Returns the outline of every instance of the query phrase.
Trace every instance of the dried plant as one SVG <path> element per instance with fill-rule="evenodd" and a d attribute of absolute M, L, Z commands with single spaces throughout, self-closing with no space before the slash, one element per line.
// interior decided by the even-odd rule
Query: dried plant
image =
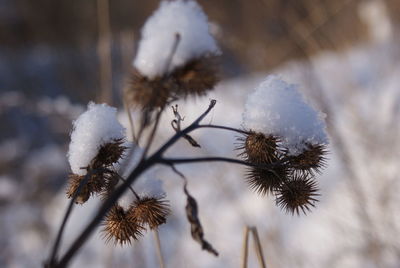
<path fill-rule="evenodd" d="M 288 212 L 293 214 L 295 213 L 299 214 L 300 210 L 306 213 L 306 210 L 310 210 L 310 206 L 314 207 L 314 202 L 317 201 L 316 197 L 320 194 L 317 194 L 318 189 L 315 181 L 306 174 L 299 175 L 295 175 L 293 179 L 282 184 L 278 190 L 277 188 L 277 194 L 276 203 Z"/>
<path fill-rule="evenodd" d="M 128 212 L 124 210 L 124 208 L 116 204 L 110 211 L 107 215 L 104 222 L 104 226 L 103 230 L 104 236 L 107 242 L 113 240 L 115 244 L 121 244 L 119 245 L 130 244 L 133 240 L 137 240 L 141 236 L 144 229 L 141 224 L 140 221 Z"/>
<path fill-rule="evenodd" d="M 159 121 L 167 106 L 176 99 L 184 99 L 188 96 L 200 96 L 213 89 L 218 80 L 217 47 L 209 33 L 205 15 L 194 1 L 179 1 L 162 2 L 162 12 L 153 14 L 158 17 L 163 12 L 181 9 L 188 24 L 195 16 L 199 25 L 198 31 L 180 33 L 174 31 L 172 36 L 154 34 L 153 30 L 145 27 L 148 36 L 139 44 L 139 50 L 133 65 L 130 84 L 125 90 L 124 103 L 128 103 L 130 107 L 127 111 L 131 117 L 131 108 L 140 111 L 139 128 L 132 128 L 135 138 L 132 152 L 142 147 L 141 159 L 127 177 L 122 177 L 115 165 L 126 154 L 125 131 L 116 118 L 116 109 L 103 104 L 89 104 L 88 110 L 75 121 L 70 150 L 68 154 L 73 174 L 70 175 L 67 195 L 71 200 L 54 244 L 51 254 L 46 263 L 50 267 L 66 267 L 97 226 L 102 223 L 105 240 L 122 245 L 129 244 L 140 237 L 146 229 L 155 230 L 162 224 L 167 222 L 170 211 L 168 200 L 155 195 L 141 196 L 135 192 L 134 183 L 140 175 L 157 164 L 168 166 L 185 181 L 183 192 L 187 196 L 186 213 L 193 239 L 199 243 L 203 249 L 216 256 L 219 254 L 210 243 L 204 239 L 204 231 L 199 219 L 198 203 L 187 189 L 188 179 L 174 167 L 179 164 L 221 161 L 243 165 L 247 168 L 246 180 L 252 189 L 262 195 L 269 194 L 275 195 L 277 205 L 289 213 L 307 212 L 314 205 L 318 192 L 315 175 L 320 172 L 326 163 L 326 142 L 322 123 L 314 110 L 305 103 L 294 87 L 274 78 L 268 78 L 249 98 L 251 102 L 263 100 L 258 94 L 266 88 L 273 87 L 269 97 L 284 100 L 288 99 L 295 103 L 279 103 L 283 105 L 295 105 L 288 111 L 293 113 L 286 119 L 296 119 L 296 115 L 305 113 L 308 120 L 316 120 L 316 122 L 303 122 L 305 126 L 296 121 L 297 127 L 282 127 L 281 114 L 274 114 L 268 119 L 271 124 L 259 123 L 259 116 L 268 114 L 258 112 L 265 107 L 254 107 L 257 111 L 243 117 L 250 122 L 241 129 L 218 125 L 202 124 L 203 120 L 216 105 L 216 100 L 211 100 L 207 109 L 187 126 L 183 126 L 184 117 L 179 113 L 177 104 L 172 106 L 173 114 L 171 125 L 175 132 L 164 144 L 154 150 L 150 150 L 158 130 Z M 199 143 L 189 134 L 200 128 L 211 128 L 235 132 L 241 135 L 237 149 L 242 159 L 222 157 L 169 158 L 163 154 L 179 140 L 184 139 L 192 146 L 201 148 Z M 68 249 L 65 254 L 58 258 L 58 251 L 66 222 L 72 210 L 74 202 L 83 204 L 92 196 L 99 195 L 104 201 L 93 218 Z M 131 191 L 135 199 L 127 209 L 119 205 L 119 199 L 127 190 Z M 171 50 L 167 53 L 156 47 L 166 41 Z M 200 37 L 208 42 L 204 47 L 196 47 Z M 150 52 L 141 46 L 150 42 L 154 39 L 158 42 L 150 45 Z M 267 109 L 279 105 L 276 103 L 267 103 Z M 253 109 L 255 103 L 250 103 L 245 109 Z M 279 107 L 278 112 L 283 114 L 286 110 Z M 176 22 L 166 21 L 165 24 L 171 23 L 175 28 Z M 159 57 L 145 58 L 149 55 L 158 55 Z M 77 137 L 83 139 L 82 144 L 77 141 Z M 197 50 L 187 45 L 192 44 Z"/>
<path fill-rule="evenodd" d="M 326 156 L 327 152 L 326 145 L 322 144 L 318 144 L 314 145 L 310 144 L 306 144 L 306 149 L 300 154 L 296 156 L 289 156 L 287 160 L 290 167 L 295 170 L 307 173 L 311 173 L 315 172 L 320 173 L 322 169 L 326 166 Z"/>
<path fill-rule="evenodd" d="M 135 201 L 131 206 L 128 213 L 130 217 L 137 219 L 140 223 L 144 225 L 148 225 L 150 229 L 156 229 L 160 225 L 166 223 L 167 216 L 170 212 L 168 201 L 160 197 L 153 197 L 145 196 Z"/>

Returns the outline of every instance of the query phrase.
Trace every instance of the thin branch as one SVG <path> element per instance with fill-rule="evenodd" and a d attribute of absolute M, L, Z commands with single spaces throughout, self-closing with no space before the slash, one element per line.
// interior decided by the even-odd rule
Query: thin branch
<path fill-rule="evenodd" d="M 129 188 L 137 200 L 140 200 L 140 198 L 138 194 L 136 192 L 130 184 L 129 187 Z M 117 174 L 119 179 L 124 182 L 126 182 L 126 180 L 121 176 L 117 173 L 115 174 Z"/>
<path fill-rule="evenodd" d="M 171 125 L 172 127 L 177 133 L 181 131 L 181 122 L 184 121 L 184 117 L 182 117 L 178 111 L 178 106 L 177 104 L 174 106 L 172 106 L 172 109 L 175 116 L 175 119 L 171 121 Z M 185 139 L 194 147 L 201 147 L 199 143 L 189 135 L 187 134 L 186 134 L 182 137 Z"/>
<path fill-rule="evenodd" d="M 206 124 L 208 125 L 198 125 L 197 128 L 211 128 L 222 129 L 236 132 L 247 135 L 251 133 L 248 131 L 242 130 L 235 128 L 229 127 L 218 125 Z"/>
<path fill-rule="evenodd" d="M 134 143 L 138 144 L 138 140 L 136 136 L 135 135 L 135 131 L 132 117 L 130 108 L 129 107 L 129 103 L 128 105 L 127 101 L 125 97 L 123 101 L 124 108 L 128 116 L 128 118 L 131 130 L 132 140 Z"/>
<path fill-rule="evenodd" d="M 282 165 L 280 164 L 282 163 L 278 162 L 270 164 L 256 164 L 252 163 L 242 160 L 232 158 L 220 157 L 199 157 L 195 158 L 162 158 L 158 160 L 159 163 L 167 165 L 181 164 L 190 163 L 211 162 L 225 162 L 243 165 L 245 166 L 262 168 L 271 171 L 278 166 Z"/>
<path fill-rule="evenodd" d="M 55 263 L 57 254 L 62 238 L 63 233 L 68 219 L 71 213 L 76 199 L 82 190 L 84 186 L 88 181 L 90 177 L 94 172 L 95 171 L 88 171 L 83 180 L 81 180 L 77 189 L 69 203 L 68 207 L 65 213 L 63 218 L 62 223 L 58 231 L 56 239 L 52 248 L 52 249 L 49 260 L 47 261 L 47 265 L 51 267 L 54 263 Z"/>
<path fill-rule="evenodd" d="M 170 147 L 182 137 L 197 128 L 198 128 L 199 124 L 207 115 L 214 107 L 216 104 L 216 100 L 211 100 L 209 106 L 205 112 L 201 115 L 190 125 L 181 131 L 177 133 L 173 136 L 153 155 L 156 158 L 158 158 Z"/>
<path fill-rule="evenodd" d="M 117 187 L 107 200 L 101 205 L 97 213 L 81 233 L 75 240 L 64 255 L 60 260 L 60 261 L 52 266 L 50 267 L 67 267 L 68 263 L 72 258 L 78 251 L 88 238 L 90 234 L 94 231 L 98 224 L 101 222 L 105 215 L 111 208 L 120 197 L 129 187 L 134 180 L 149 167 L 154 164 L 154 161 L 143 161 L 138 164 L 137 168 L 134 169 L 131 174 L 121 186 Z"/>
<path fill-rule="evenodd" d="M 158 127 L 160 121 L 161 115 L 164 109 L 160 109 L 157 113 L 155 121 L 151 132 L 147 141 L 147 143 L 144 149 L 142 156 L 142 160 L 146 157 L 149 149 L 150 148 L 155 136 L 156 131 Z"/>
<path fill-rule="evenodd" d="M 172 163 L 170 164 L 169 164 L 172 170 L 179 176 L 184 180 L 185 186 L 187 183 L 187 179 L 183 173 L 182 173 L 177 169 L 176 168 Z"/>
<path fill-rule="evenodd" d="M 201 115 L 189 126 L 171 137 L 160 149 L 147 159 L 143 159 L 131 173 L 123 184 L 115 189 L 115 190 L 110 196 L 100 207 L 96 214 L 68 249 L 59 262 L 54 264 L 53 267 L 66 267 L 70 261 L 86 241 L 97 226 L 102 220 L 105 215 L 111 208 L 114 204 L 136 179 L 141 174 L 150 167 L 159 162 L 159 160 L 164 152 L 178 140 L 183 136 L 196 128 L 208 113 L 212 110 L 216 103 L 216 100 L 211 100 L 210 104 L 206 111 Z"/>

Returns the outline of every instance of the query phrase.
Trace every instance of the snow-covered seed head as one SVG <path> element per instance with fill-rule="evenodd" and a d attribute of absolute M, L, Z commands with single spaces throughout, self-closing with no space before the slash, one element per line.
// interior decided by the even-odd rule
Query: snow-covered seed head
<path fill-rule="evenodd" d="M 123 150 L 122 141 L 125 137 L 125 128 L 117 121 L 117 109 L 104 104 L 96 104 L 91 101 L 88 105 L 88 109 L 77 118 L 73 123 L 73 130 L 71 134 L 71 141 L 69 146 L 68 159 L 73 173 L 81 176 L 86 174 L 95 161 L 96 163 L 96 169 L 100 161 L 106 166 L 109 166 L 111 162 L 115 162 L 122 154 Z"/>
<path fill-rule="evenodd" d="M 177 0 L 175 1 L 162 1 L 159 7 L 147 20 L 141 31 L 141 38 L 138 47 L 137 54 L 133 62 L 133 67 L 137 69 L 141 74 L 151 80 L 157 77 L 164 77 L 172 73 L 178 68 L 184 68 L 190 61 L 202 58 L 208 55 L 216 55 L 221 53 L 214 39 L 210 34 L 207 16 L 197 2 L 192 0 Z"/>
<path fill-rule="evenodd" d="M 316 182 L 311 179 L 307 174 L 301 174 L 299 175 L 295 175 L 293 179 L 282 184 L 280 188 L 277 191 L 276 203 L 283 209 L 290 213 L 294 214 L 295 213 L 299 214 L 300 210 L 305 214 L 307 209 L 309 211 L 311 206 L 314 207 L 314 203 L 318 201 L 315 197 L 319 195 L 317 192 L 318 190 Z"/>
<path fill-rule="evenodd" d="M 279 137 L 272 135 L 265 135 L 259 132 L 252 132 L 252 131 L 243 138 L 238 138 L 241 142 L 240 146 L 236 149 L 243 150 L 243 152 L 239 154 L 244 157 L 246 161 L 248 161 L 252 163 L 256 163 L 260 164 L 265 163 L 272 163 L 278 159 L 278 151 L 279 149 L 277 144 L 279 141 Z"/>
<path fill-rule="evenodd" d="M 269 76 L 248 96 L 243 115 L 243 126 L 244 128 L 263 133 L 277 135 L 280 137 L 280 145 L 286 148 L 289 155 L 297 155 L 303 152 L 306 143 L 313 144 L 328 144 L 328 139 L 325 131 L 326 127 L 323 114 L 316 110 L 309 104 L 295 85 L 287 83 L 276 76 Z"/>
<path fill-rule="evenodd" d="M 125 89 L 125 96 L 130 106 L 137 105 L 142 108 L 151 109 L 163 107 L 170 101 L 180 97 L 185 97 L 189 95 L 204 95 L 208 90 L 213 89 L 218 80 L 218 63 L 217 59 L 220 53 L 219 49 L 214 39 L 209 32 L 207 17 L 196 1 L 188 0 L 177 0 L 175 1 L 162 1 L 159 7 L 147 21 L 142 29 L 137 54 L 133 62 L 133 70 L 130 84 Z"/>
<path fill-rule="evenodd" d="M 129 210 L 129 216 L 134 218 L 138 220 L 142 224 L 148 225 L 150 229 L 156 229 L 160 225 L 165 223 L 167 217 L 170 212 L 168 201 L 162 198 L 152 197 L 143 197 L 138 200 L 134 202 L 131 206 Z"/>
<path fill-rule="evenodd" d="M 219 74 L 218 70 L 219 64 L 218 57 L 211 55 L 209 56 L 205 56 L 191 60 L 182 67 L 176 69 L 171 75 L 172 79 L 176 81 L 178 85 L 177 87 L 178 91 L 176 95 L 185 97 L 189 95 L 196 95 L 201 96 L 205 94 L 208 90 L 212 90 L 218 81 L 219 80 L 218 76 Z"/>
<path fill-rule="evenodd" d="M 106 168 L 111 166 L 119 161 L 122 157 L 127 147 L 123 146 L 124 140 L 122 139 L 115 139 L 105 144 L 101 145 L 96 157 L 94 159 L 92 163 L 91 168 L 95 169 L 102 168 Z"/>
<path fill-rule="evenodd" d="M 157 77 L 150 79 L 140 73 L 137 69 L 133 69 L 128 86 L 124 88 L 124 93 L 127 103 L 131 106 L 139 105 L 139 107 L 151 109 L 156 108 L 160 108 L 164 107 L 173 96 L 174 88 L 176 87 L 176 83 L 171 79 L 167 79 L 163 77 Z"/>
<path fill-rule="evenodd" d="M 315 172 L 320 173 L 321 169 L 325 167 L 326 163 L 326 159 L 325 155 L 327 154 L 326 145 L 322 144 L 306 144 L 304 151 L 298 155 L 294 156 L 288 156 L 288 163 L 290 167 L 297 171 L 306 172 L 311 172 L 311 173 Z"/>
<path fill-rule="evenodd" d="M 144 229 L 136 219 L 128 215 L 122 206 L 118 205 L 114 205 L 111 209 L 107 215 L 103 224 L 104 226 L 103 230 L 104 237 L 107 242 L 113 241 L 115 245 L 118 244 L 122 245 L 127 244 L 131 244 L 132 240 L 137 240 L 141 236 Z"/>
<path fill-rule="evenodd" d="M 215 56 L 204 56 L 190 61 L 183 66 L 177 67 L 174 71 L 163 76 L 150 79 L 143 75 L 135 69 L 132 72 L 128 86 L 124 88 L 126 101 L 131 106 L 137 105 L 140 107 L 149 109 L 162 108 L 171 101 L 181 97 L 185 98 L 189 95 L 203 96 L 209 90 L 213 89 L 218 81 L 218 62 Z"/>
<path fill-rule="evenodd" d="M 80 204 L 82 204 L 86 202 L 92 194 L 101 192 L 104 186 L 104 181 L 102 177 L 97 175 L 91 175 L 86 184 L 82 186 L 80 191 L 75 200 L 75 203 Z M 85 179 L 86 175 L 80 176 L 81 175 L 71 174 L 69 176 L 69 183 L 67 191 L 67 194 L 68 198 L 72 198 L 78 190 L 79 186 L 84 179 Z"/>
<path fill-rule="evenodd" d="M 249 187 L 261 195 L 265 195 L 266 194 L 271 193 L 278 188 L 287 177 L 287 171 L 285 166 L 281 165 L 278 165 L 272 169 L 267 169 L 259 167 L 251 167 L 248 171 L 246 175 L 246 180 L 249 185 Z"/>

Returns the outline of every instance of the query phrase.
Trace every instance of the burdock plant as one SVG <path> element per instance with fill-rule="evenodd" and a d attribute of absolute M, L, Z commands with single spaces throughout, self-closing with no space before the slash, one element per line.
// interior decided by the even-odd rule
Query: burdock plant
<path fill-rule="evenodd" d="M 269 76 L 249 95 L 243 115 L 242 128 L 201 123 L 217 103 L 212 99 L 205 111 L 192 122 L 184 126 L 183 118 L 174 102 L 192 96 L 201 96 L 213 89 L 218 80 L 218 58 L 220 51 L 208 28 L 207 17 L 195 1 L 162 1 L 160 6 L 144 25 L 136 56 L 133 62 L 129 82 L 124 91 L 124 101 L 129 117 L 134 109 L 139 116 L 137 125 L 130 121 L 133 139 L 128 143 L 125 129 L 116 119 L 117 109 L 104 104 L 89 103 L 88 109 L 73 122 L 68 158 L 71 168 L 67 192 L 67 196 L 71 201 L 46 264 L 49 267 L 66 267 L 98 225 L 102 224 L 105 240 L 121 245 L 129 244 L 141 237 L 146 229 L 155 230 L 162 224 L 166 223 L 171 210 L 165 195 L 144 195 L 136 192 L 134 183 L 142 173 L 156 165 L 166 165 L 184 180 L 183 192 L 188 199 L 185 208 L 193 239 L 199 243 L 203 249 L 215 255 L 219 254 L 204 237 L 204 231 L 199 218 L 199 208 L 197 202 L 188 189 L 188 179 L 175 166 L 187 163 L 223 161 L 245 166 L 244 178 L 252 189 L 262 195 L 271 194 L 275 196 L 277 205 L 289 213 L 305 212 L 315 205 L 318 190 L 316 178 L 326 164 L 327 140 L 323 117 L 303 99 L 296 86 L 287 83 L 275 76 Z M 171 158 L 164 155 L 180 138 L 186 140 L 189 146 L 202 147 L 190 134 L 199 128 L 211 128 L 232 131 L 239 135 L 238 153 L 239 159 L 223 157 Z M 93 218 L 63 255 L 59 256 L 58 251 L 65 225 L 75 203 L 84 204 L 90 197 L 98 197 L 104 200 Z M 171 105 L 173 113 L 171 124 L 176 133 L 163 144 L 149 153 L 161 116 Z M 123 158 L 130 159 L 133 154 L 139 155 L 139 159 L 127 176 L 122 176 L 123 165 L 119 163 Z M 118 201 L 126 191 L 131 191 L 135 200 L 125 207 Z"/>

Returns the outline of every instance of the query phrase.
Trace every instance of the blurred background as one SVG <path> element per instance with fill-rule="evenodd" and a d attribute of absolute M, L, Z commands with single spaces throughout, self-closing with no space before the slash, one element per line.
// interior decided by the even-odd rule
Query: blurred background
<path fill-rule="evenodd" d="M 205 252 L 191 239 L 189 227 L 184 214 L 185 199 L 180 181 L 169 169 L 157 168 L 141 178 L 156 177 L 163 181 L 173 212 L 168 222 L 159 229 L 166 267 L 240 267 L 243 230 L 246 225 L 257 226 L 267 267 L 400 267 L 400 211 L 399 207 L 400 137 L 400 0 L 252 0 L 242 1 L 226 0 L 198 1 L 210 19 L 210 28 L 223 51 L 221 83 L 208 97 L 180 102 L 181 111 L 188 123 L 206 108 L 211 97 L 218 100 L 217 106 L 208 118 L 210 122 L 239 127 L 246 97 L 267 74 L 276 74 L 297 85 L 310 102 L 325 113 L 331 143 L 327 169 L 319 177 L 321 196 L 316 208 L 306 216 L 290 216 L 276 208 L 272 197 L 261 197 L 249 190 L 244 180 L 244 168 L 220 163 L 206 169 L 201 164 L 181 166 L 180 170 L 189 178 L 189 188 L 199 203 L 200 215 L 207 239 L 220 251 L 218 259 Z M 104 102 L 119 107 L 121 121 L 127 123 L 127 117 L 122 107 L 122 93 L 140 35 L 140 29 L 149 15 L 157 8 L 159 1 L 117 0 L 57 0 L 0 0 L 0 267 L 39 267 L 48 253 L 68 202 L 65 193 L 69 165 L 66 158 L 72 121 L 84 110 L 89 101 Z M 131 247 L 117 247 L 105 245 L 97 231 L 72 263 L 71 267 L 158 267 L 153 235 L 149 233 Z M 201 150 L 191 148 L 184 142 L 178 143 L 169 155 L 218 155 L 235 157 L 234 144 L 236 135 L 213 130 L 203 130 L 193 135 L 202 145 Z M 62 248 L 64 250 L 94 213 L 99 202 L 92 200 L 85 206 L 76 208 L 69 222 Z M 169 123 L 173 116 L 168 112 L 164 115 L 156 143 L 160 144 L 173 133 Z M 259 267 L 254 250 L 250 246 L 249 267 Z"/>

